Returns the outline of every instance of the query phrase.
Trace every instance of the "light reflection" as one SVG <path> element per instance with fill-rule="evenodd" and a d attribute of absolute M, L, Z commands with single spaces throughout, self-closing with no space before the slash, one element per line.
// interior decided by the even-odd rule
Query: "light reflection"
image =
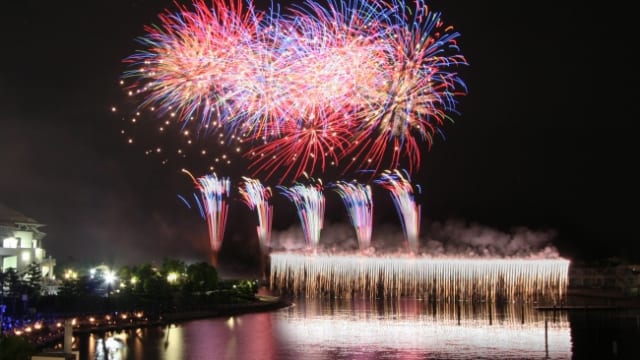
<path fill-rule="evenodd" d="M 283 313 L 283 321 L 277 323 L 284 338 L 302 348 L 325 352 L 343 348 L 363 348 L 398 351 L 398 354 L 453 355 L 457 358 L 470 359 L 479 354 L 494 354 L 495 358 L 529 358 L 533 357 L 562 358 L 571 358 L 571 333 L 567 314 L 558 312 L 552 315 L 537 311 L 531 307 L 514 304 L 499 306 L 494 304 L 452 303 L 440 303 L 434 304 L 412 299 L 403 299 L 397 302 L 369 302 L 365 300 L 323 303 L 316 301 L 299 304 L 298 308 Z"/>

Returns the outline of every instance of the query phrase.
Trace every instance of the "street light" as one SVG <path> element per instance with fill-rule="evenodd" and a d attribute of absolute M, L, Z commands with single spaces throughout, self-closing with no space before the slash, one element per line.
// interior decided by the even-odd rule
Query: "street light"
<path fill-rule="evenodd" d="M 110 295 L 111 289 L 112 284 L 116 281 L 116 276 L 114 272 L 112 271 L 107 271 L 104 276 L 104 279 L 107 285 L 107 297 L 111 296 Z"/>

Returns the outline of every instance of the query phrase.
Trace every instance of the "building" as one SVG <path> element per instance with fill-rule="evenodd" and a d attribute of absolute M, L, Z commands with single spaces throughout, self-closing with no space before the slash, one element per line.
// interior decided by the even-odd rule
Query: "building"
<path fill-rule="evenodd" d="M 56 262 L 51 256 L 47 257 L 42 245 L 42 240 L 46 234 L 39 229 L 45 225 L 14 210 L 0 203 L 0 271 L 3 272 L 10 268 L 15 268 L 19 273 L 23 274 L 28 267 L 33 263 L 40 265 L 45 291 L 47 291 L 47 285 L 55 283 L 54 269 Z"/>

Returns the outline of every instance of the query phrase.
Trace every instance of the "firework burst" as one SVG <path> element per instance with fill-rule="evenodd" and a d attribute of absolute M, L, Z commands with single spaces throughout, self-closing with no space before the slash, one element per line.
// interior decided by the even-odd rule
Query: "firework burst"
<path fill-rule="evenodd" d="M 159 16 L 160 25 L 146 27 L 147 35 L 139 40 L 146 47 L 125 60 L 133 67 L 124 76 L 134 80 L 128 91 L 144 96 L 141 106 L 155 106 L 160 116 L 170 114 L 183 122 L 198 121 L 202 133 L 221 132 L 225 139 L 240 138 L 255 175 L 264 173 L 268 179 L 285 166 L 279 181 L 324 171 L 328 164 L 342 167 L 344 172 L 355 169 L 378 169 L 388 162 L 389 168 L 396 168 L 406 157 L 409 174 L 420 166 L 422 142 L 429 147 L 451 112 L 455 113 L 457 98 L 466 94 L 466 87 L 454 69 L 467 64 L 465 58 L 460 54 L 457 41 L 459 34 L 443 23 L 439 13 L 429 11 L 423 0 L 410 3 L 404 0 L 380 1 L 328 1 L 324 7 L 312 1 L 288 8 L 290 15 L 282 15 L 274 4 L 267 12 L 256 11 L 251 3 L 214 0 L 210 7 L 202 0 L 195 0 L 192 10 L 180 5 L 176 13 L 166 12 Z"/>

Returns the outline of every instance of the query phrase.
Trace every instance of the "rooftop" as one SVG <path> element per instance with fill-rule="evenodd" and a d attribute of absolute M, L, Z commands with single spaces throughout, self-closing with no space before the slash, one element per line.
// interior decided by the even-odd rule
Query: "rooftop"
<path fill-rule="evenodd" d="M 25 224 L 44 225 L 38 221 L 23 214 L 1 203 L 0 204 L 0 226 L 4 225 L 13 226 L 18 223 Z"/>

